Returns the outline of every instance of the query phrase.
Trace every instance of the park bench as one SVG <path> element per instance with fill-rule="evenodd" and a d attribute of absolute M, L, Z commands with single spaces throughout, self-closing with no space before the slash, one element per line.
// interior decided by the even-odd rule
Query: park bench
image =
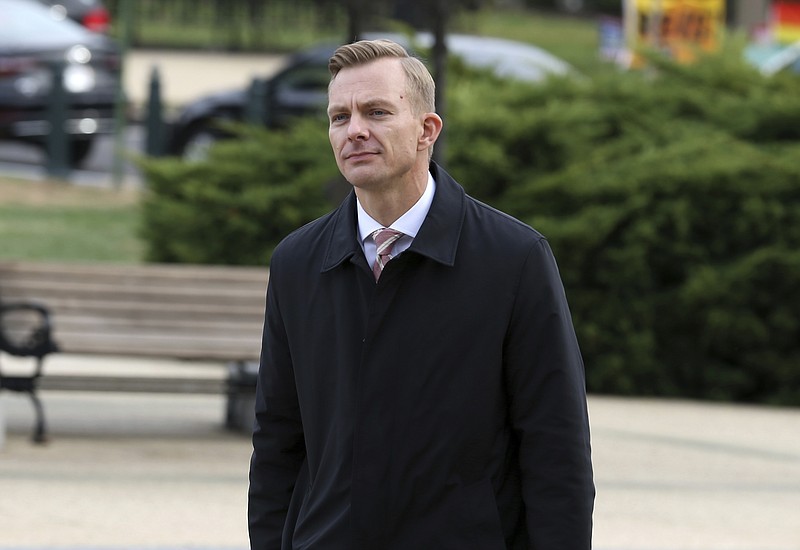
<path fill-rule="evenodd" d="M 260 344 L 268 270 L 264 268 L 171 264 L 120 265 L 99 263 L 89 264 L 0 261 L 0 350 L 13 355 L 30 357 L 35 363 L 30 372 L 14 376 L 4 375 L 0 364 L 0 389 L 29 393 L 36 411 L 34 439 L 40 442 L 46 438 L 45 417 L 37 391 L 155 392 L 227 395 L 226 427 L 249 430 L 252 419 L 251 405 Z M 44 364 L 46 356 L 56 352 L 81 356 L 160 358 L 178 360 L 178 364 L 195 365 L 202 361 L 221 366 L 228 371 L 222 377 L 159 375 L 130 373 L 120 374 L 74 373 L 49 375 Z"/>

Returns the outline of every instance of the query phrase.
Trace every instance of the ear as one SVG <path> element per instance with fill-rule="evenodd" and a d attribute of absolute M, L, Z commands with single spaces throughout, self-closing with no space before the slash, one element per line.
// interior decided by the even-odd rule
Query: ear
<path fill-rule="evenodd" d="M 423 150 L 428 149 L 433 146 L 440 134 L 443 126 L 443 122 L 441 118 L 438 114 L 432 112 L 424 114 L 423 117 L 422 131 L 418 141 L 418 150 Z"/>

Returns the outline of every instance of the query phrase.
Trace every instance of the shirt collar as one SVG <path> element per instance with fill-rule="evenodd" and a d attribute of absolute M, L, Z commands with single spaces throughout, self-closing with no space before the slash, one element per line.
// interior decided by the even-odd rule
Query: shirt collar
<path fill-rule="evenodd" d="M 436 185 L 436 190 L 427 216 L 411 245 L 410 250 L 445 265 L 454 265 L 457 248 L 466 210 L 466 196 L 462 187 L 442 168 L 432 161 L 430 170 Z M 359 240 L 360 235 L 357 220 L 357 209 L 355 193 L 351 191 L 338 209 L 331 213 L 329 238 L 321 272 L 327 272 L 347 260 L 358 262 L 357 256 L 361 256 L 363 262 L 363 247 Z"/>
<path fill-rule="evenodd" d="M 389 227 L 413 238 L 417 235 L 430 209 L 435 191 L 435 182 L 430 172 L 428 172 L 428 180 L 423 194 L 413 206 L 394 222 Z M 357 215 L 359 236 L 362 244 L 376 230 L 383 228 L 381 224 L 372 218 L 363 208 L 359 200 L 356 198 L 357 206 Z"/>

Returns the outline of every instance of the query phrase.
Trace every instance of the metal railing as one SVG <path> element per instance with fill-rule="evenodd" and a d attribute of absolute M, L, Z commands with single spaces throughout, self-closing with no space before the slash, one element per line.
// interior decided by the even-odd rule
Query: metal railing
<path fill-rule="evenodd" d="M 131 29 L 130 44 L 134 47 L 185 47 L 231 51 L 270 51 L 292 49 L 310 37 L 334 34 L 343 36 L 347 28 L 344 3 L 330 0 L 137 0 L 105 0 L 112 15 L 112 33 L 116 34 L 123 24 L 128 23 Z M 127 9 L 129 21 L 123 22 L 120 18 Z"/>

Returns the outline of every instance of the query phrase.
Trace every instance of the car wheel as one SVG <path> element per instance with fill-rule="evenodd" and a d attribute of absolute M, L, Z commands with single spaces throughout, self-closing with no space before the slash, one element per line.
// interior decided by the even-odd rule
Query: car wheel
<path fill-rule="evenodd" d="M 198 162 L 207 159 L 209 150 L 221 138 L 218 134 L 207 127 L 203 126 L 197 126 L 189 130 L 183 141 L 179 154 L 182 159 L 188 162 Z"/>
<path fill-rule="evenodd" d="M 69 157 L 69 162 L 72 167 L 80 167 L 88 157 L 92 147 L 93 141 L 90 139 L 82 139 L 80 140 L 72 140 L 70 144 Z"/>

